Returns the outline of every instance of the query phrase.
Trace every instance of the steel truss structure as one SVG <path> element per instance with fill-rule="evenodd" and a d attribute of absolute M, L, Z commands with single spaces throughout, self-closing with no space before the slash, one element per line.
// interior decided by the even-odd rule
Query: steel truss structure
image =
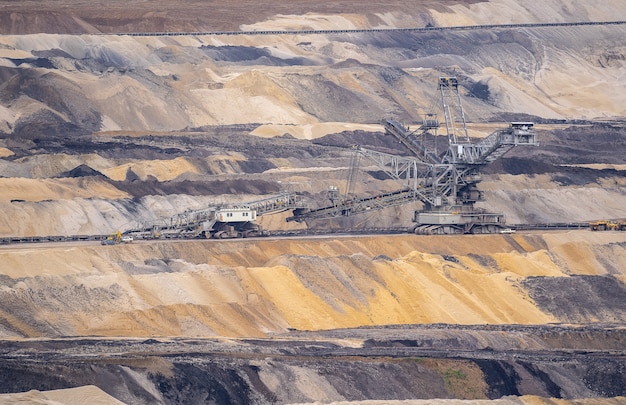
<path fill-rule="evenodd" d="M 511 122 L 507 128 L 498 130 L 473 144 L 468 135 L 457 77 L 440 77 L 438 83 L 448 142 L 448 148 L 439 156 L 435 149 L 427 147 L 424 139 L 427 134 L 433 135 L 440 126 L 436 114 L 427 114 L 420 127 L 414 131 L 395 120 L 382 120 L 385 131 L 406 147 L 413 156 L 399 156 L 354 146 L 354 153 L 369 158 L 390 177 L 404 183 L 404 188 L 395 192 L 355 199 L 351 194 L 340 197 L 336 188 L 331 199 L 332 205 L 312 210 L 298 209 L 287 221 L 303 221 L 352 215 L 368 211 L 419 201 L 424 207 L 422 211 L 416 211 L 414 217 L 416 233 L 459 233 L 496 232 L 504 226 L 504 216 L 475 209 L 473 204 L 483 197 L 475 185 L 481 180 L 480 169 L 494 161 L 518 145 L 538 145 L 533 122 Z M 351 178 L 354 178 L 354 168 L 350 168 Z M 354 157 L 352 162 L 359 162 Z"/>

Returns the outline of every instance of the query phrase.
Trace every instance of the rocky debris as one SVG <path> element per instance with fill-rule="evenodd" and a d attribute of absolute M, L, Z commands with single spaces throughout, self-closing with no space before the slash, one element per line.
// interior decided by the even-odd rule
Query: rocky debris
<path fill-rule="evenodd" d="M 574 275 L 570 277 L 530 277 L 524 280 L 523 284 L 529 291 L 530 297 L 545 311 L 553 314 L 564 322 L 606 322 L 613 323 L 626 321 L 626 287 L 621 280 L 612 276 L 600 276 Z"/>
<path fill-rule="evenodd" d="M 508 153 L 507 156 L 531 158 L 541 162 L 551 163 L 556 166 L 565 165 L 571 165 L 611 163 L 617 163 L 613 157 L 626 153 L 626 122 L 617 120 L 612 122 L 584 122 L 578 123 L 574 122 L 555 125 L 547 124 L 548 130 L 539 130 L 540 148 L 517 148 Z"/>
<path fill-rule="evenodd" d="M 348 149 L 356 146 L 360 146 L 373 149 L 390 154 L 401 155 L 407 154 L 407 150 L 400 144 L 395 142 L 390 136 L 383 133 L 376 133 L 361 131 L 345 131 L 335 134 L 331 134 L 312 140 L 312 144 L 338 147 Z"/>
<path fill-rule="evenodd" d="M 81 164 L 73 169 L 62 173 L 57 176 L 60 177 L 89 177 L 93 176 L 98 177 L 105 177 L 105 175 L 98 171 L 85 164 Z"/>
<path fill-rule="evenodd" d="M 425 399 L 429 398 L 492 399 L 513 395 L 532 395 L 568 399 L 590 396 L 610 397 L 624 395 L 623 350 L 597 344 L 596 337 L 611 334 L 626 342 L 624 331 L 618 327 L 514 326 L 405 325 L 406 326 L 348 329 L 324 332 L 290 332 L 264 340 L 178 339 L 155 338 L 146 340 L 66 339 L 46 341 L 4 342 L 0 347 L 0 386 L 4 392 L 56 389 L 89 384 L 96 385 L 113 397 L 128 403 L 229 403 L 280 404 L 297 402 Z M 556 346 L 551 338 L 556 335 L 570 335 L 577 346 L 596 346 L 595 350 L 588 352 L 573 349 L 567 342 Z M 490 340 L 503 348 L 481 347 L 479 340 Z M 368 337 L 359 348 L 353 342 Z M 529 340 L 537 343 L 532 349 L 525 346 Z M 432 338 L 447 335 L 445 340 Z"/>
<path fill-rule="evenodd" d="M 112 185 L 118 189 L 126 192 L 136 198 L 147 196 L 152 196 L 178 194 L 184 194 L 190 196 L 208 196 L 231 195 L 260 195 L 277 194 L 281 191 L 278 183 L 260 180 L 233 179 L 206 181 L 188 181 L 186 180 L 175 182 L 142 181 L 137 179 L 127 179 L 126 181 L 120 182 L 111 182 Z"/>

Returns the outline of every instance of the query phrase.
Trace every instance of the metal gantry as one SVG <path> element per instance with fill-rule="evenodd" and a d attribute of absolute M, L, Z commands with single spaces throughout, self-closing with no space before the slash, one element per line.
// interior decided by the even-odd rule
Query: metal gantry
<path fill-rule="evenodd" d="M 382 120 L 386 133 L 394 137 L 411 152 L 413 156 L 399 156 L 354 146 L 355 155 L 367 157 L 392 178 L 404 183 L 404 188 L 394 192 L 354 199 L 352 195 L 340 199 L 336 187 L 331 200 L 332 205 L 312 210 L 299 209 L 287 221 L 301 221 L 350 215 L 418 201 L 423 204 L 423 211 L 415 211 L 416 232 L 441 233 L 493 232 L 505 224 L 503 214 L 488 213 L 474 208 L 474 203 L 483 197 L 475 185 L 481 180 L 480 168 L 496 160 L 517 145 L 538 145 L 533 122 L 513 122 L 506 128 L 498 130 L 476 143 L 470 143 L 457 78 L 453 77 L 440 77 L 438 83 L 441 107 L 445 121 L 448 148 L 441 154 L 436 154 L 436 148 L 429 148 L 424 140 L 427 134 L 436 136 L 436 131 L 440 126 L 436 113 L 427 114 L 419 128 L 414 131 L 395 120 Z M 350 172 L 353 179 L 355 169 L 351 166 Z M 354 157 L 351 162 L 359 162 Z"/>
<path fill-rule="evenodd" d="M 157 220 L 136 225 L 124 231 L 124 234 L 137 235 L 143 238 L 176 237 L 186 236 L 191 237 L 234 237 L 251 236 L 260 232 L 260 228 L 254 223 L 259 216 L 301 207 L 301 199 L 299 194 L 288 191 L 275 195 L 246 203 L 218 205 L 198 210 L 190 210 Z"/>

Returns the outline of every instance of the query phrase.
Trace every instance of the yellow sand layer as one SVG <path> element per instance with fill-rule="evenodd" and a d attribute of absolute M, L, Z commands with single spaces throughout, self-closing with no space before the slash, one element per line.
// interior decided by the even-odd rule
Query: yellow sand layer
<path fill-rule="evenodd" d="M 121 181 L 125 180 L 129 170 L 135 173 L 141 180 L 145 180 L 150 176 L 154 177 L 159 181 L 168 181 L 173 179 L 184 173 L 198 173 L 197 168 L 185 158 L 179 157 L 171 160 L 162 160 L 140 161 L 125 164 L 108 169 L 102 170 L 103 174 L 112 179 L 117 181 Z"/>
<path fill-rule="evenodd" d="M 626 233 L 584 231 L 532 234 L 428 237 L 412 235 L 294 239 L 271 239 L 216 241 L 138 241 L 130 245 L 102 246 L 91 243 L 0 247 L 0 273 L 7 281 L 0 289 L 4 306 L 0 316 L 6 328 L 0 331 L 0 336 L 102 335 L 107 336 L 259 336 L 292 328 L 303 330 L 317 330 L 375 325 L 434 323 L 480 324 L 541 324 L 560 321 L 539 308 L 521 285 L 525 278 L 537 276 L 568 277 L 572 274 L 603 275 L 609 271 L 592 252 L 605 252 L 623 263 L 626 259 Z M 626 268 L 616 264 L 611 271 Z M 623 280 L 625 274 L 613 274 Z"/>
<path fill-rule="evenodd" d="M 81 198 L 102 198 L 115 199 L 128 197 L 128 195 L 109 184 L 93 177 L 86 177 L 82 178 L 37 179 L 21 178 L 0 178 L 0 202 L 5 202 L 13 200 L 36 201 L 68 199 Z"/>

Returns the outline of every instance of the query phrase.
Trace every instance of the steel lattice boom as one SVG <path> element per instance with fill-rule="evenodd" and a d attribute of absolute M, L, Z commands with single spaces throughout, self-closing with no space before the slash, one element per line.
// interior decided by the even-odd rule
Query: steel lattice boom
<path fill-rule="evenodd" d="M 453 77 L 441 77 L 438 82 L 441 98 L 441 106 L 445 118 L 448 147 L 440 156 L 425 145 L 424 135 L 440 127 L 435 114 L 428 114 L 416 132 L 394 120 L 382 120 L 385 131 L 405 146 L 414 155 L 409 157 L 393 155 L 360 147 L 354 147 L 354 155 L 367 157 L 392 178 L 404 183 L 404 188 L 395 192 L 359 198 L 350 195 L 340 199 L 335 186 L 331 199 L 332 205 L 312 210 L 298 209 L 287 221 L 302 221 L 352 215 L 364 212 L 418 201 L 423 204 L 424 209 L 415 213 L 414 220 L 416 233 L 444 233 L 495 232 L 504 225 L 504 215 L 483 212 L 474 208 L 474 203 L 482 197 L 476 185 L 480 180 L 479 168 L 494 161 L 517 145 L 538 145 L 533 122 L 512 122 L 507 128 L 498 130 L 476 143 L 470 142 L 462 106 L 458 80 Z M 351 179 L 355 178 L 355 169 L 352 164 L 350 170 Z M 352 162 L 358 162 L 358 158 L 353 157 Z"/>

